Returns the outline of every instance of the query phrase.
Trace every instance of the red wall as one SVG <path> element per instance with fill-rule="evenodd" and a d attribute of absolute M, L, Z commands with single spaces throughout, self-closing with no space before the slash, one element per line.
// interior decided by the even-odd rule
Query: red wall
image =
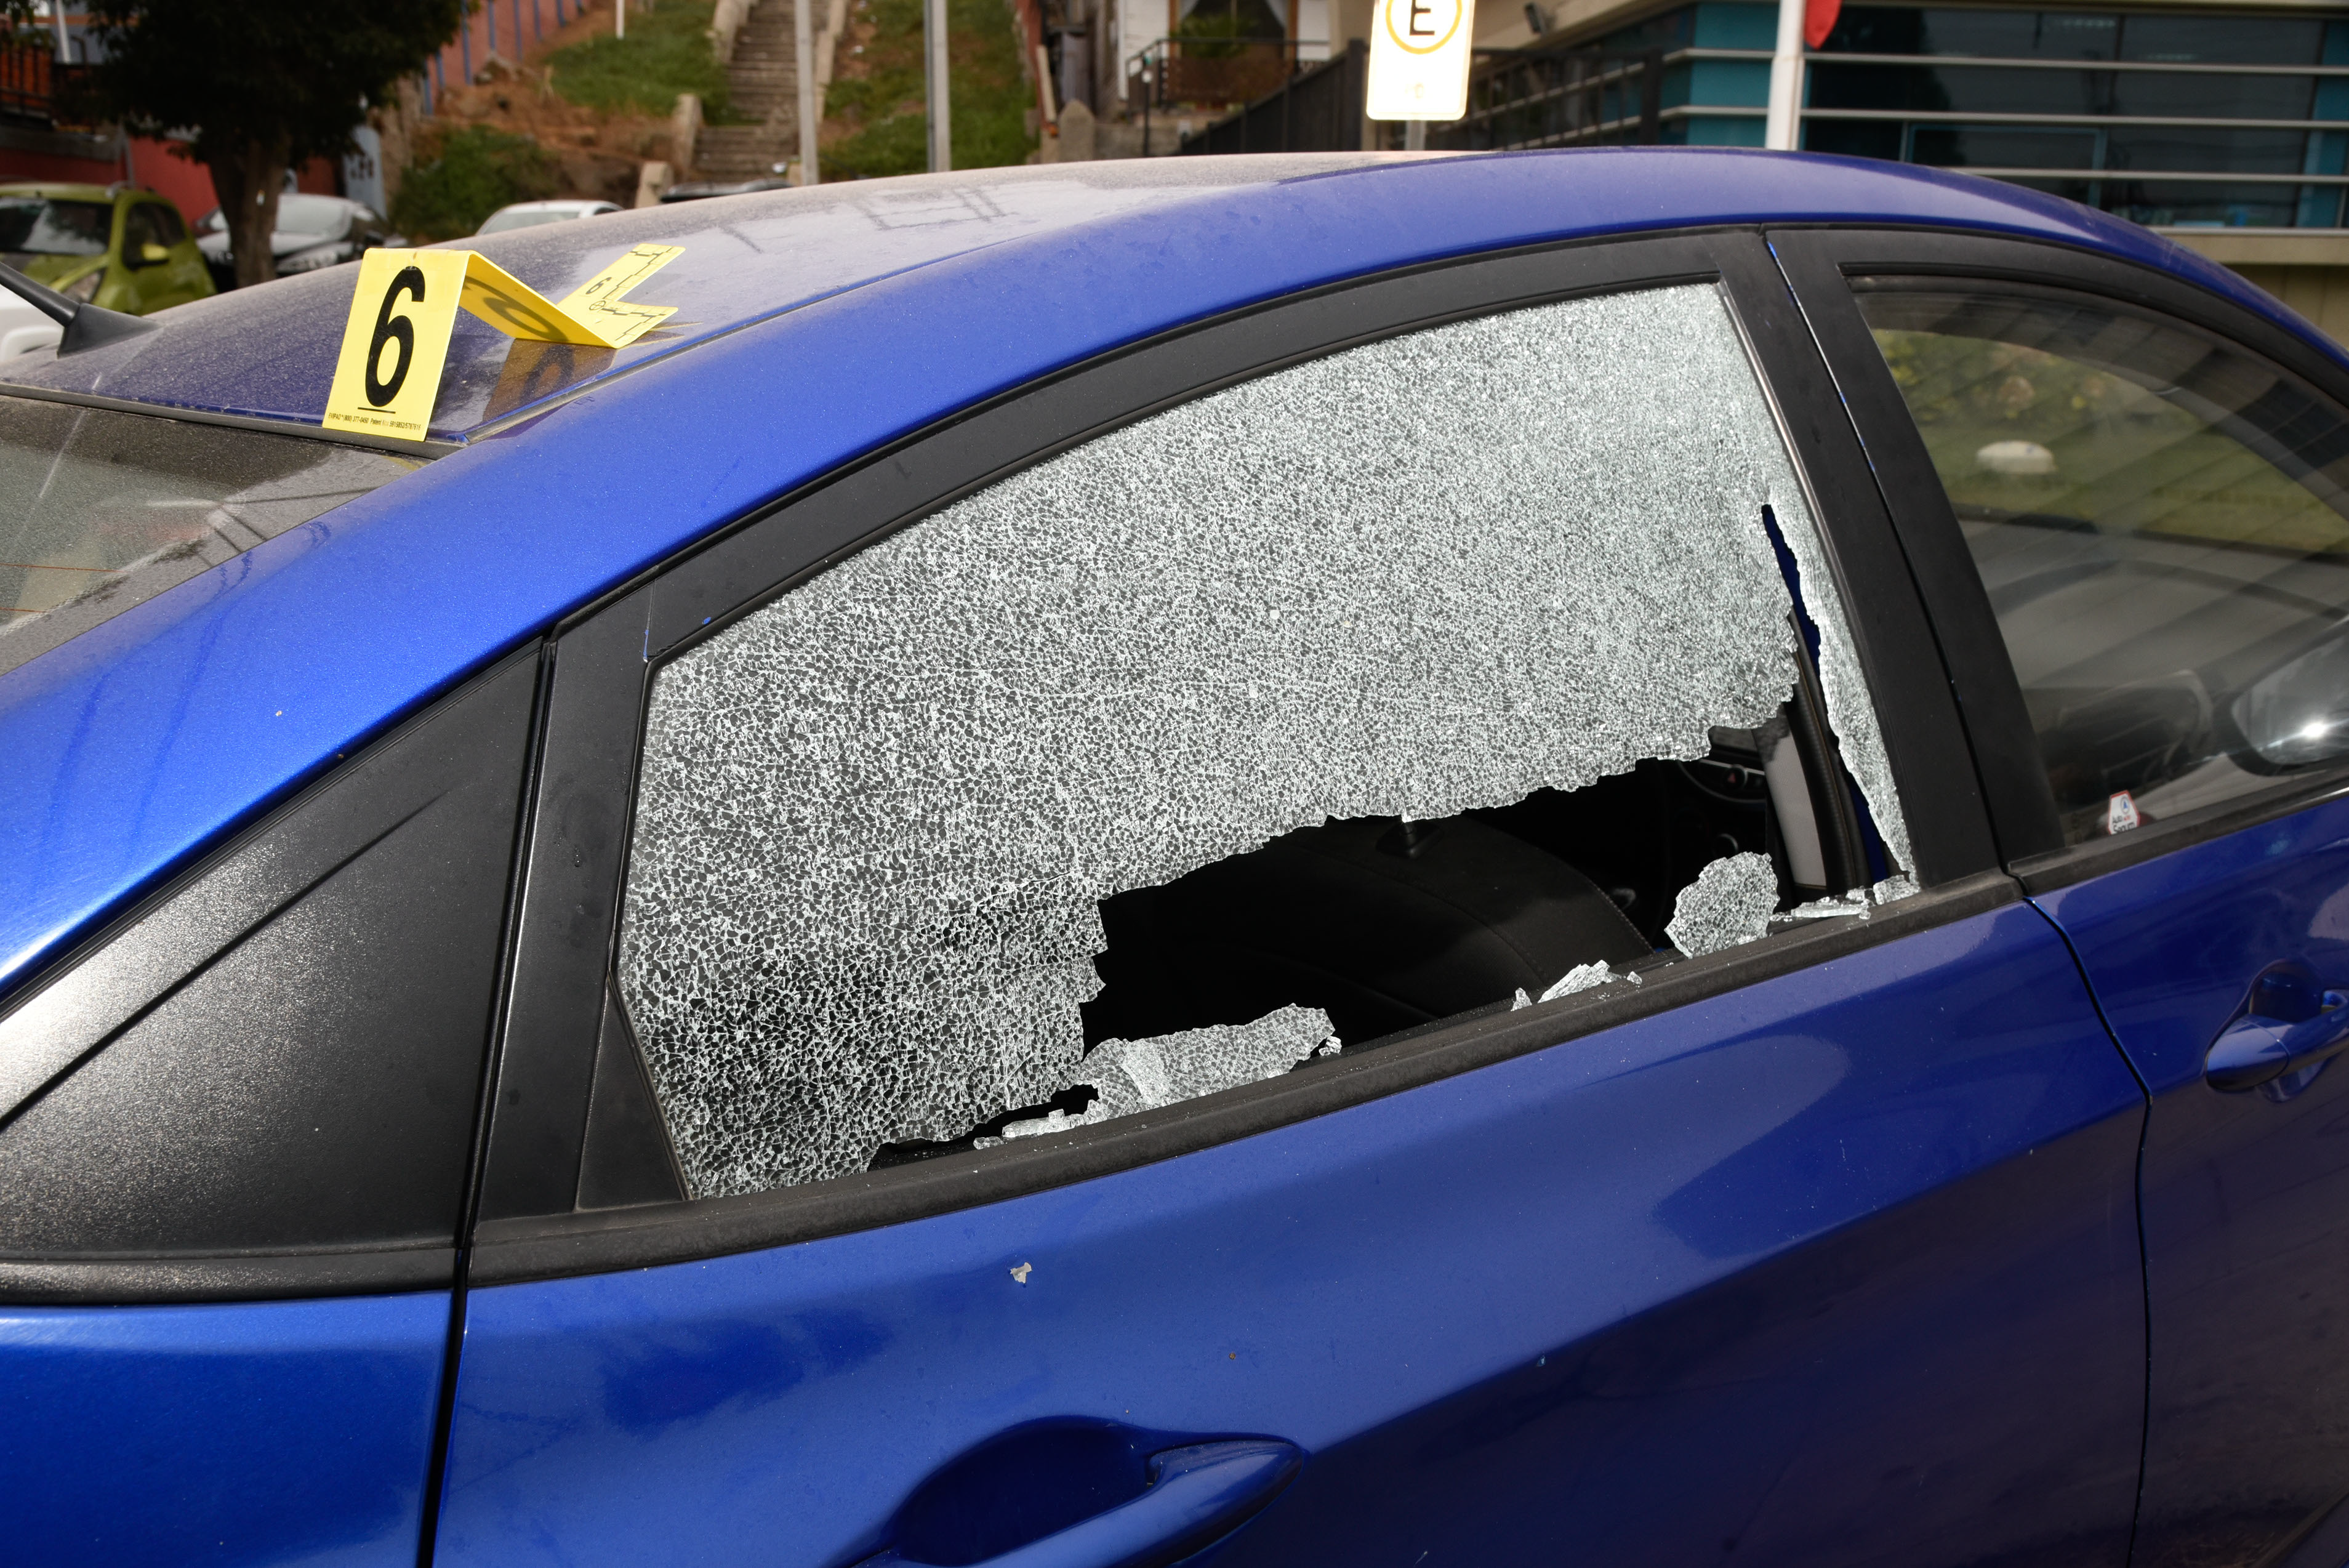
<path fill-rule="evenodd" d="M 133 184 L 155 191 L 172 201 L 191 226 L 219 205 L 208 170 L 181 154 L 182 144 L 140 138 L 131 140 L 129 150 Z"/>
<path fill-rule="evenodd" d="M 469 8 L 460 41 L 452 39 L 425 69 L 433 92 L 464 85 L 466 61 L 478 72 L 489 60 L 492 31 L 496 33 L 496 53 L 508 61 L 523 61 L 530 51 L 541 48 L 545 36 L 589 10 L 609 13 L 613 0 L 491 0 L 485 5 L 478 2 Z M 496 6 L 493 24 L 489 6 Z"/>
<path fill-rule="evenodd" d="M 44 182 L 109 184 L 123 177 L 120 161 L 86 159 L 11 148 L 0 148 L 0 182 Z"/>
<path fill-rule="evenodd" d="M 0 148 L 0 182 L 40 181 L 108 185 L 128 178 L 132 184 L 159 192 L 173 202 L 191 226 L 219 205 L 208 169 L 184 156 L 184 144 L 135 137 L 129 143 L 127 172 L 123 161 L 76 158 L 20 149 Z M 313 159 L 298 171 L 297 187 L 302 192 L 338 195 L 336 165 L 326 159 Z"/>

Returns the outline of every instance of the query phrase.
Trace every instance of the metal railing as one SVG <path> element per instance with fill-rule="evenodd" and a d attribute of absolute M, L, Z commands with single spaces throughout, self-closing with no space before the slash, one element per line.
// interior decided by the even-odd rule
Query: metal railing
<path fill-rule="evenodd" d="M 1337 57 L 1296 71 L 1271 91 L 1202 130 L 1182 137 L 1177 151 L 1185 154 L 1358 151 L 1361 148 L 1368 55 L 1366 44 L 1355 39 Z"/>
<path fill-rule="evenodd" d="M 86 73 L 87 67 L 57 65 L 50 48 L 45 41 L 37 46 L 16 44 L 0 45 L 0 118 L 36 120 L 54 125 L 63 122 L 58 102 L 60 92 L 69 96 Z"/>
<path fill-rule="evenodd" d="M 1468 113 L 1457 122 L 1430 124 L 1426 144 L 1432 149 L 1486 151 L 1621 143 L 1655 143 L 1662 140 L 1664 53 L 1574 48 L 1551 50 L 1478 50 L 1471 79 Z M 1268 93 L 1180 141 L 1184 154 L 1359 150 L 1363 144 L 1363 108 L 1367 72 L 1367 47 L 1357 39 L 1338 58 L 1298 71 Z"/>
<path fill-rule="evenodd" d="M 1664 51 L 1620 52 L 1590 47 L 1550 50 L 1479 50 L 1470 81 L 1467 115 L 1456 122 L 1430 124 L 1426 143 L 1431 149 L 1498 151 L 1619 143 L 1655 144 L 1661 139 Z"/>
<path fill-rule="evenodd" d="M 1127 101 L 1151 109 L 1246 104 L 1277 92 L 1288 78 L 1313 65 L 1299 56 L 1302 49 L 1322 47 L 1292 39 L 1167 37 L 1154 42 L 1136 60 L 1128 82 Z"/>

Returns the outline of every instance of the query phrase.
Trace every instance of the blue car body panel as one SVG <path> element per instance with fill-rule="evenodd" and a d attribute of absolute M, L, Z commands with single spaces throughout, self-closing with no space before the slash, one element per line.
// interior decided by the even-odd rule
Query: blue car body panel
<path fill-rule="evenodd" d="M 2142 231 L 2055 200 L 1964 177 L 1879 163 L 1692 151 L 1682 154 L 1569 153 L 1398 162 L 1197 194 L 1193 199 L 971 249 L 825 297 L 593 385 L 542 413 L 253 550 L 0 677 L 0 753 L 11 757 L 16 785 L 0 798 L 0 992 L 19 982 L 123 903 L 362 740 L 507 648 L 716 527 L 910 431 L 1041 374 L 1188 321 L 1335 280 L 1476 251 L 1592 234 L 1734 222 L 1869 221 L 1980 226 L 2096 248 L 2205 276 L 2217 272 Z M 224 314 L 217 381 L 202 386 L 203 355 L 174 349 L 188 404 L 233 404 L 244 356 Z M 139 390 L 136 358 L 80 389 L 117 395 Z M 339 337 L 342 315 L 310 303 L 304 332 Z M 52 383 L 78 376 L 70 360 L 38 373 Z"/>
<path fill-rule="evenodd" d="M 1726 1550 L 1757 1563 L 1982 1562 L 2031 1549 L 2075 1563 L 2123 1562 L 2137 1481 L 2144 1324 L 2131 1190 L 2143 1096 L 2101 1026 L 2056 933 L 2019 904 L 1600 1034 L 1164 1164 L 905 1225 L 690 1264 L 471 1292 L 436 1559 L 444 1564 L 850 1563 L 884 1546 L 899 1502 L 957 1452 L 1039 1422 L 1096 1421 L 1164 1446 L 1235 1434 L 1286 1438 L 1308 1452 L 1300 1479 L 1216 1557 L 1225 1564 L 1705 1561 Z"/>
<path fill-rule="evenodd" d="M 2334 1061 L 2292 1097 L 2217 1093 L 2203 1083 L 2203 1059 L 2222 1028 L 2243 1008 L 2253 977 L 2273 962 L 2303 963 L 2328 987 L 2349 986 L 2349 803 L 2338 800 L 2040 897 L 2040 902 L 2070 938 L 2114 1031 L 2153 1095 L 2142 1179 L 2152 1348 L 2146 1507 L 2137 1562 L 2162 1565 L 2254 1559 L 2336 1501 L 2349 1471 L 2349 1437 L 2339 1414 L 2349 1403 L 2349 1366 L 2340 1354 L 2349 1267 L 2339 1235 L 2349 1200 L 2349 1071 Z"/>
<path fill-rule="evenodd" d="M 26 1564 L 150 1565 L 304 1563 L 334 1568 L 415 1568 L 451 1306 L 446 1292 L 383 1297 L 184 1306 L 0 1308 L 0 1466 L 9 1499 L 0 1560 Z"/>
<path fill-rule="evenodd" d="M 2327 1365 L 2280 1406 L 2230 1355 L 2323 1355 L 2334 1294 L 2296 1293 L 2344 1210 L 2336 1066 L 2289 1102 L 2209 1093 L 2199 1057 L 2262 963 L 2294 958 L 2349 982 L 2349 806 L 2332 806 L 2016 905 L 1435 1084 L 1153 1166 L 904 1225 L 684 1265 L 481 1289 L 467 1296 L 436 1557 L 453 1563 L 781 1561 L 839 1568 L 890 1543 L 917 1483 L 988 1441 L 1107 1443 L 1123 1477 L 1141 1453 L 1215 1438 L 1278 1438 L 1306 1450 L 1303 1473 L 1216 1561 L 1422 1564 L 1537 1560 L 2123 1563 L 2139 1490 L 2148 1349 L 2135 1186 L 2141 1137 L 2154 1302 L 2152 1464 L 2146 1562 L 2272 1535 L 2349 1463 L 2330 1428 L 2284 1451 L 2348 1393 Z M 2137 228 L 2019 189 L 1916 167 L 1696 149 L 1033 171 L 726 201 L 499 237 L 481 247 L 552 294 L 641 239 L 688 245 L 640 294 L 681 314 L 632 350 L 508 380 L 506 341 L 466 325 L 435 423 L 450 454 L 0 675 L 0 998 L 277 800 L 485 664 L 717 529 L 916 430 L 1058 369 L 1192 322 L 1344 279 L 1518 245 L 1713 224 L 1854 223 L 1941 226 L 2046 239 L 2169 270 L 2322 342 L 2264 294 Z M 22 1309 L 0 1314 L 0 1462 L 42 1502 L 13 1526 L 40 1561 L 414 1563 L 452 1303 L 428 1294 L 223 1306 Z M 169 314 L 162 332 L 67 360 L 12 361 L 7 378 L 58 391 L 315 422 L 356 274 L 348 267 Z M 2154 1102 L 2098 1019 L 2067 937 Z"/>

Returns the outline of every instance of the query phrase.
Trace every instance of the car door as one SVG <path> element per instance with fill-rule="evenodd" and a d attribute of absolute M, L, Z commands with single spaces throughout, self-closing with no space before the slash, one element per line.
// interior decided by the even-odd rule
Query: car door
<path fill-rule="evenodd" d="M 450 1340 L 455 1244 L 470 1173 L 538 664 L 534 648 L 504 662 L 337 769 L 11 998 L 0 1019 L 0 1470 L 8 1477 L 5 1557 L 11 1562 L 84 1564 L 307 1563 L 412 1568 L 420 1551 Z"/>
<path fill-rule="evenodd" d="M 158 223 L 159 204 L 130 199 L 123 202 L 119 251 L 122 272 L 131 296 L 126 307 L 132 314 L 143 315 L 177 301 L 166 241 Z"/>
<path fill-rule="evenodd" d="M 547 1563 L 1237 1563 L 2125 1562 L 2142 1429 L 2143 1303 L 2132 1189 L 2144 1103 L 2056 932 L 1999 869 L 1947 688 L 1864 462 L 1757 234 L 1548 249 L 1385 277 L 1210 323 L 1007 397 L 779 504 L 558 632 L 434 1550 L 442 1564 Z"/>
<path fill-rule="evenodd" d="M 145 203 L 142 208 L 156 242 L 169 253 L 151 271 L 155 298 L 149 309 L 159 309 L 208 296 L 213 293 L 202 254 L 190 235 L 179 210 L 167 201 L 158 200 Z"/>
<path fill-rule="evenodd" d="M 2287 332 L 2178 278 L 2049 247 L 1963 238 L 1808 234 L 1774 236 L 1840 374 L 1956 670 L 2007 859 L 2074 946 L 2106 1017 L 2154 1097 L 2141 1176 L 2150 1290 L 2150 1404 L 2139 1563 L 2269 1562 L 2298 1542 L 2329 1563 L 2349 1553 L 2319 1522 L 2349 1487 L 2349 1366 L 2339 1342 L 2349 1294 L 2349 1156 L 2339 1137 L 2349 1079 L 2323 1064 L 2349 1023 L 2332 990 L 2349 977 L 2342 727 L 2349 673 L 2338 639 L 2349 610 L 2349 532 L 2341 489 L 2349 441 L 2340 368 Z"/>

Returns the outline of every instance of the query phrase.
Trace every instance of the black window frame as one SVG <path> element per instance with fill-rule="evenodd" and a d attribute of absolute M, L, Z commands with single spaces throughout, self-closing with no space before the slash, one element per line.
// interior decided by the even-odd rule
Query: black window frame
<path fill-rule="evenodd" d="M 1487 254 L 1353 280 L 1195 323 L 1070 368 L 947 418 L 769 504 L 641 576 L 558 627 L 551 646 L 537 789 L 525 830 L 515 941 L 466 1279 L 479 1286 L 688 1261 L 860 1231 L 1031 1193 L 1180 1155 L 1474 1069 L 1994 908 L 2022 896 L 1998 861 L 1946 673 L 1934 652 L 1905 557 L 1829 374 L 1756 225 L 1588 241 Z M 1180 401 L 1358 344 L 1539 303 L 1681 283 L 1722 286 L 1810 496 L 1885 733 L 1926 890 L 1863 921 L 1837 920 L 1656 971 L 1645 986 L 1590 992 L 1522 1012 L 1456 1018 L 1362 1054 L 1168 1108 L 1137 1127 L 1110 1123 L 970 1154 L 739 1197 L 685 1199 L 615 990 L 612 971 L 650 675 L 656 665 L 840 560 L 1007 475 Z"/>
<path fill-rule="evenodd" d="M 2168 318 L 2280 370 L 2323 397 L 2349 409 L 2349 369 L 2292 331 L 2183 276 L 2106 254 L 2052 242 L 1922 229 L 1773 227 L 1769 242 L 1844 395 L 1842 403 L 1873 468 L 1955 689 L 2003 862 L 2030 893 L 2054 889 L 2297 812 L 2349 791 L 2349 757 L 2282 776 L 2270 785 L 2119 835 L 2066 846 L 2023 693 L 1988 596 L 1923 440 L 1857 306 L 1848 278 L 1876 275 L 2060 289 L 2100 297 L 2126 309 Z"/>

